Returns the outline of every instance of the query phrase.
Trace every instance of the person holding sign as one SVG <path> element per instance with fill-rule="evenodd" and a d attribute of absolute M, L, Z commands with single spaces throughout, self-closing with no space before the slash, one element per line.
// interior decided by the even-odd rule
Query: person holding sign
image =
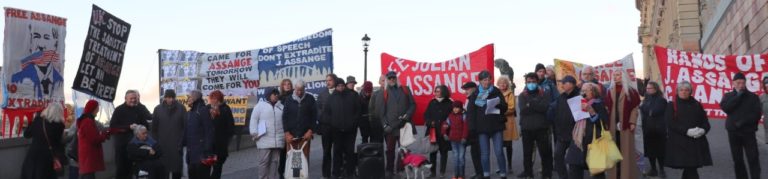
<path fill-rule="evenodd" d="M 491 75 L 489 71 L 484 70 L 478 74 L 478 78 L 480 85 L 477 90 L 469 96 L 467 108 L 467 118 L 470 122 L 470 130 L 477 132 L 479 138 L 481 158 L 484 178 L 490 178 L 490 158 L 491 142 L 497 161 L 497 167 L 501 170 L 499 174 L 502 179 L 506 179 L 507 169 L 502 146 L 503 139 L 502 133 L 505 127 L 506 118 L 502 114 L 506 113 L 508 106 L 500 90 L 491 84 Z"/>
<path fill-rule="evenodd" d="M 561 81 L 561 85 L 563 89 L 563 93 L 560 94 L 556 102 L 554 121 L 555 146 L 554 161 L 554 168 L 560 178 L 568 178 L 568 171 L 565 164 L 565 156 L 566 152 L 571 145 L 572 139 L 572 133 L 575 123 L 568 101 L 570 99 L 580 94 L 579 88 L 576 88 L 576 80 L 573 76 L 567 75 Z"/>
<path fill-rule="evenodd" d="M 608 176 L 613 179 L 632 179 L 638 177 L 638 168 L 635 160 L 636 156 L 634 138 L 634 132 L 638 115 L 638 108 L 640 101 L 639 92 L 629 85 L 631 81 L 626 73 L 617 70 L 613 72 L 612 86 L 608 91 L 604 99 L 610 115 L 610 124 L 607 124 L 607 127 L 611 132 L 616 134 L 615 138 L 624 159 L 619 165 L 608 172 Z"/>
<path fill-rule="evenodd" d="M 598 139 L 602 137 L 601 130 L 605 130 L 604 125 L 607 121 L 608 118 L 607 111 L 601 99 L 599 86 L 594 83 L 588 82 L 581 85 L 582 100 L 577 110 L 588 112 L 588 117 L 579 119 L 573 132 L 573 142 L 571 147 L 569 147 L 566 158 L 566 161 L 569 165 L 569 179 L 582 179 L 584 176 L 584 171 L 590 169 L 586 162 L 587 160 L 588 145 L 592 143 L 594 139 Z M 605 178 L 605 172 L 594 174 L 593 173 L 592 178 Z"/>
<path fill-rule="evenodd" d="M 761 117 L 761 106 L 759 97 L 746 88 L 746 79 L 744 74 L 740 72 L 734 75 L 733 80 L 733 91 L 726 93 L 721 100 L 720 106 L 727 115 L 726 126 L 734 167 L 736 178 L 742 179 L 751 178 L 760 178 L 761 171 L 756 138 L 756 134 L 758 124 Z M 749 166 L 749 176 L 747 170 L 744 161 L 744 156 L 745 152 Z"/>
<path fill-rule="evenodd" d="M 533 161 L 534 150 L 537 148 L 542 159 L 542 167 L 544 178 L 551 178 L 552 168 L 552 149 L 550 140 L 550 127 L 553 122 L 546 118 L 546 114 L 550 100 L 543 87 L 537 86 L 538 76 L 534 73 L 529 73 L 525 75 L 526 85 L 524 91 L 520 93 L 519 98 L 521 120 L 520 125 L 522 130 L 523 144 L 523 162 L 524 170 L 517 178 L 533 178 Z"/>

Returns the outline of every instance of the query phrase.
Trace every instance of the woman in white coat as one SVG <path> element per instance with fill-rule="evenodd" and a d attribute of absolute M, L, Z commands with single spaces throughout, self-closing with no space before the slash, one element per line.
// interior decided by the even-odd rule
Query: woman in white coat
<path fill-rule="evenodd" d="M 279 100 L 279 93 L 277 89 L 274 89 L 268 93 L 268 100 L 259 102 L 254 108 L 252 112 L 249 126 L 249 130 L 253 140 L 256 142 L 257 149 L 256 153 L 257 157 L 257 163 L 258 179 L 268 179 L 279 178 L 278 169 L 280 153 L 285 146 L 283 123 L 282 124 L 283 105 Z"/>

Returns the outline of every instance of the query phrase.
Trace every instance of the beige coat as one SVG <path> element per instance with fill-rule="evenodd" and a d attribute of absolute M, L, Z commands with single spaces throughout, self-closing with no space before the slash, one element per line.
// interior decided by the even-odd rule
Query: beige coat
<path fill-rule="evenodd" d="M 613 103 L 608 105 L 610 124 L 606 125 L 610 128 L 611 134 L 615 135 L 617 130 L 617 123 L 621 121 L 622 117 L 624 117 L 626 112 L 629 112 L 629 122 L 636 125 L 638 113 L 639 98 L 635 92 L 631 90 L 632 96 L 622 91 L 618 91 L 619 95 L 620 95 L 617 101 L 615 98 L 618 92 L 615 88 L 611 88 L 607 94 L 606 98 L 612 98 L 614 99 L 605 101 Z M 620 164 L 621 175 L 620 179 L 634 179 L 639 177 L 639 170 L 636 161 L 635 140 L 634 131 L 628 129 L 626 130 L 620 130 L 618 139 L 620 140 L 619 148 L 623 158 Z M 607 177 L 611 179 L 619 179 L 619 177 L 616 177 L 619 169 L 614 168 L 607 171 Z M 630 101 L 629 98 L 633 98 L 637 101 Z M 626 105 L 634 105 L 632 106 L 624 106 Z M 631 110 L 624 110 L 628 108 Z"/>
<path fill-rule="evenodd" d="M 510 89 L 502 93 L 508 105 L 508 109 L 505 114 L 506 119 L 505 128 L 503 132 L 503 141 L 514 141 L 518 140 L 520 136 L 518 128 L 518 124 L 516 121 L 515 116 L 516 97 Z"/>

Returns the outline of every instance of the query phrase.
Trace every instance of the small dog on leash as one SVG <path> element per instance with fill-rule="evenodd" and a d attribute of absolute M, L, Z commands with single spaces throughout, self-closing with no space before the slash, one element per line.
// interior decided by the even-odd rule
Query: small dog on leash
<path fill-rule="evenodd" d="M 426 156 L 412 153 L 410 150 L 404 147 L 399 148 L 401 165 L 404 166 L 406 179 L 411 179 L 411 175 L 414 179 L 418 179 L 420 173 L 421 178 L 424 179 L 425 177 L 425 172 L 427 172 L 433 167 L 432 163 L 428 160 Z"/>

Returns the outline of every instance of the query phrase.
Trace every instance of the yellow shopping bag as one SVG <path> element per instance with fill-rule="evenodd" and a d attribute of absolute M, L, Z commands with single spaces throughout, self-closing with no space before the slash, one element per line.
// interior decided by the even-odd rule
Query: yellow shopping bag
<path fill-rule="evenodd" d="M 616 163 L 622 160 L 622 157 L 617 147 L 612 138 L 612 136 L 609 131 L 604 130 L 601 124 L 601 137 L 596 139 L 596 128 L 593 128 L 593 138 L 592 143 L 588 144 L 587 158 L 586 159 L 589 170 L 592 175 L 594 175 L 602 173 L 606 170 L 614 167 Z"/>

